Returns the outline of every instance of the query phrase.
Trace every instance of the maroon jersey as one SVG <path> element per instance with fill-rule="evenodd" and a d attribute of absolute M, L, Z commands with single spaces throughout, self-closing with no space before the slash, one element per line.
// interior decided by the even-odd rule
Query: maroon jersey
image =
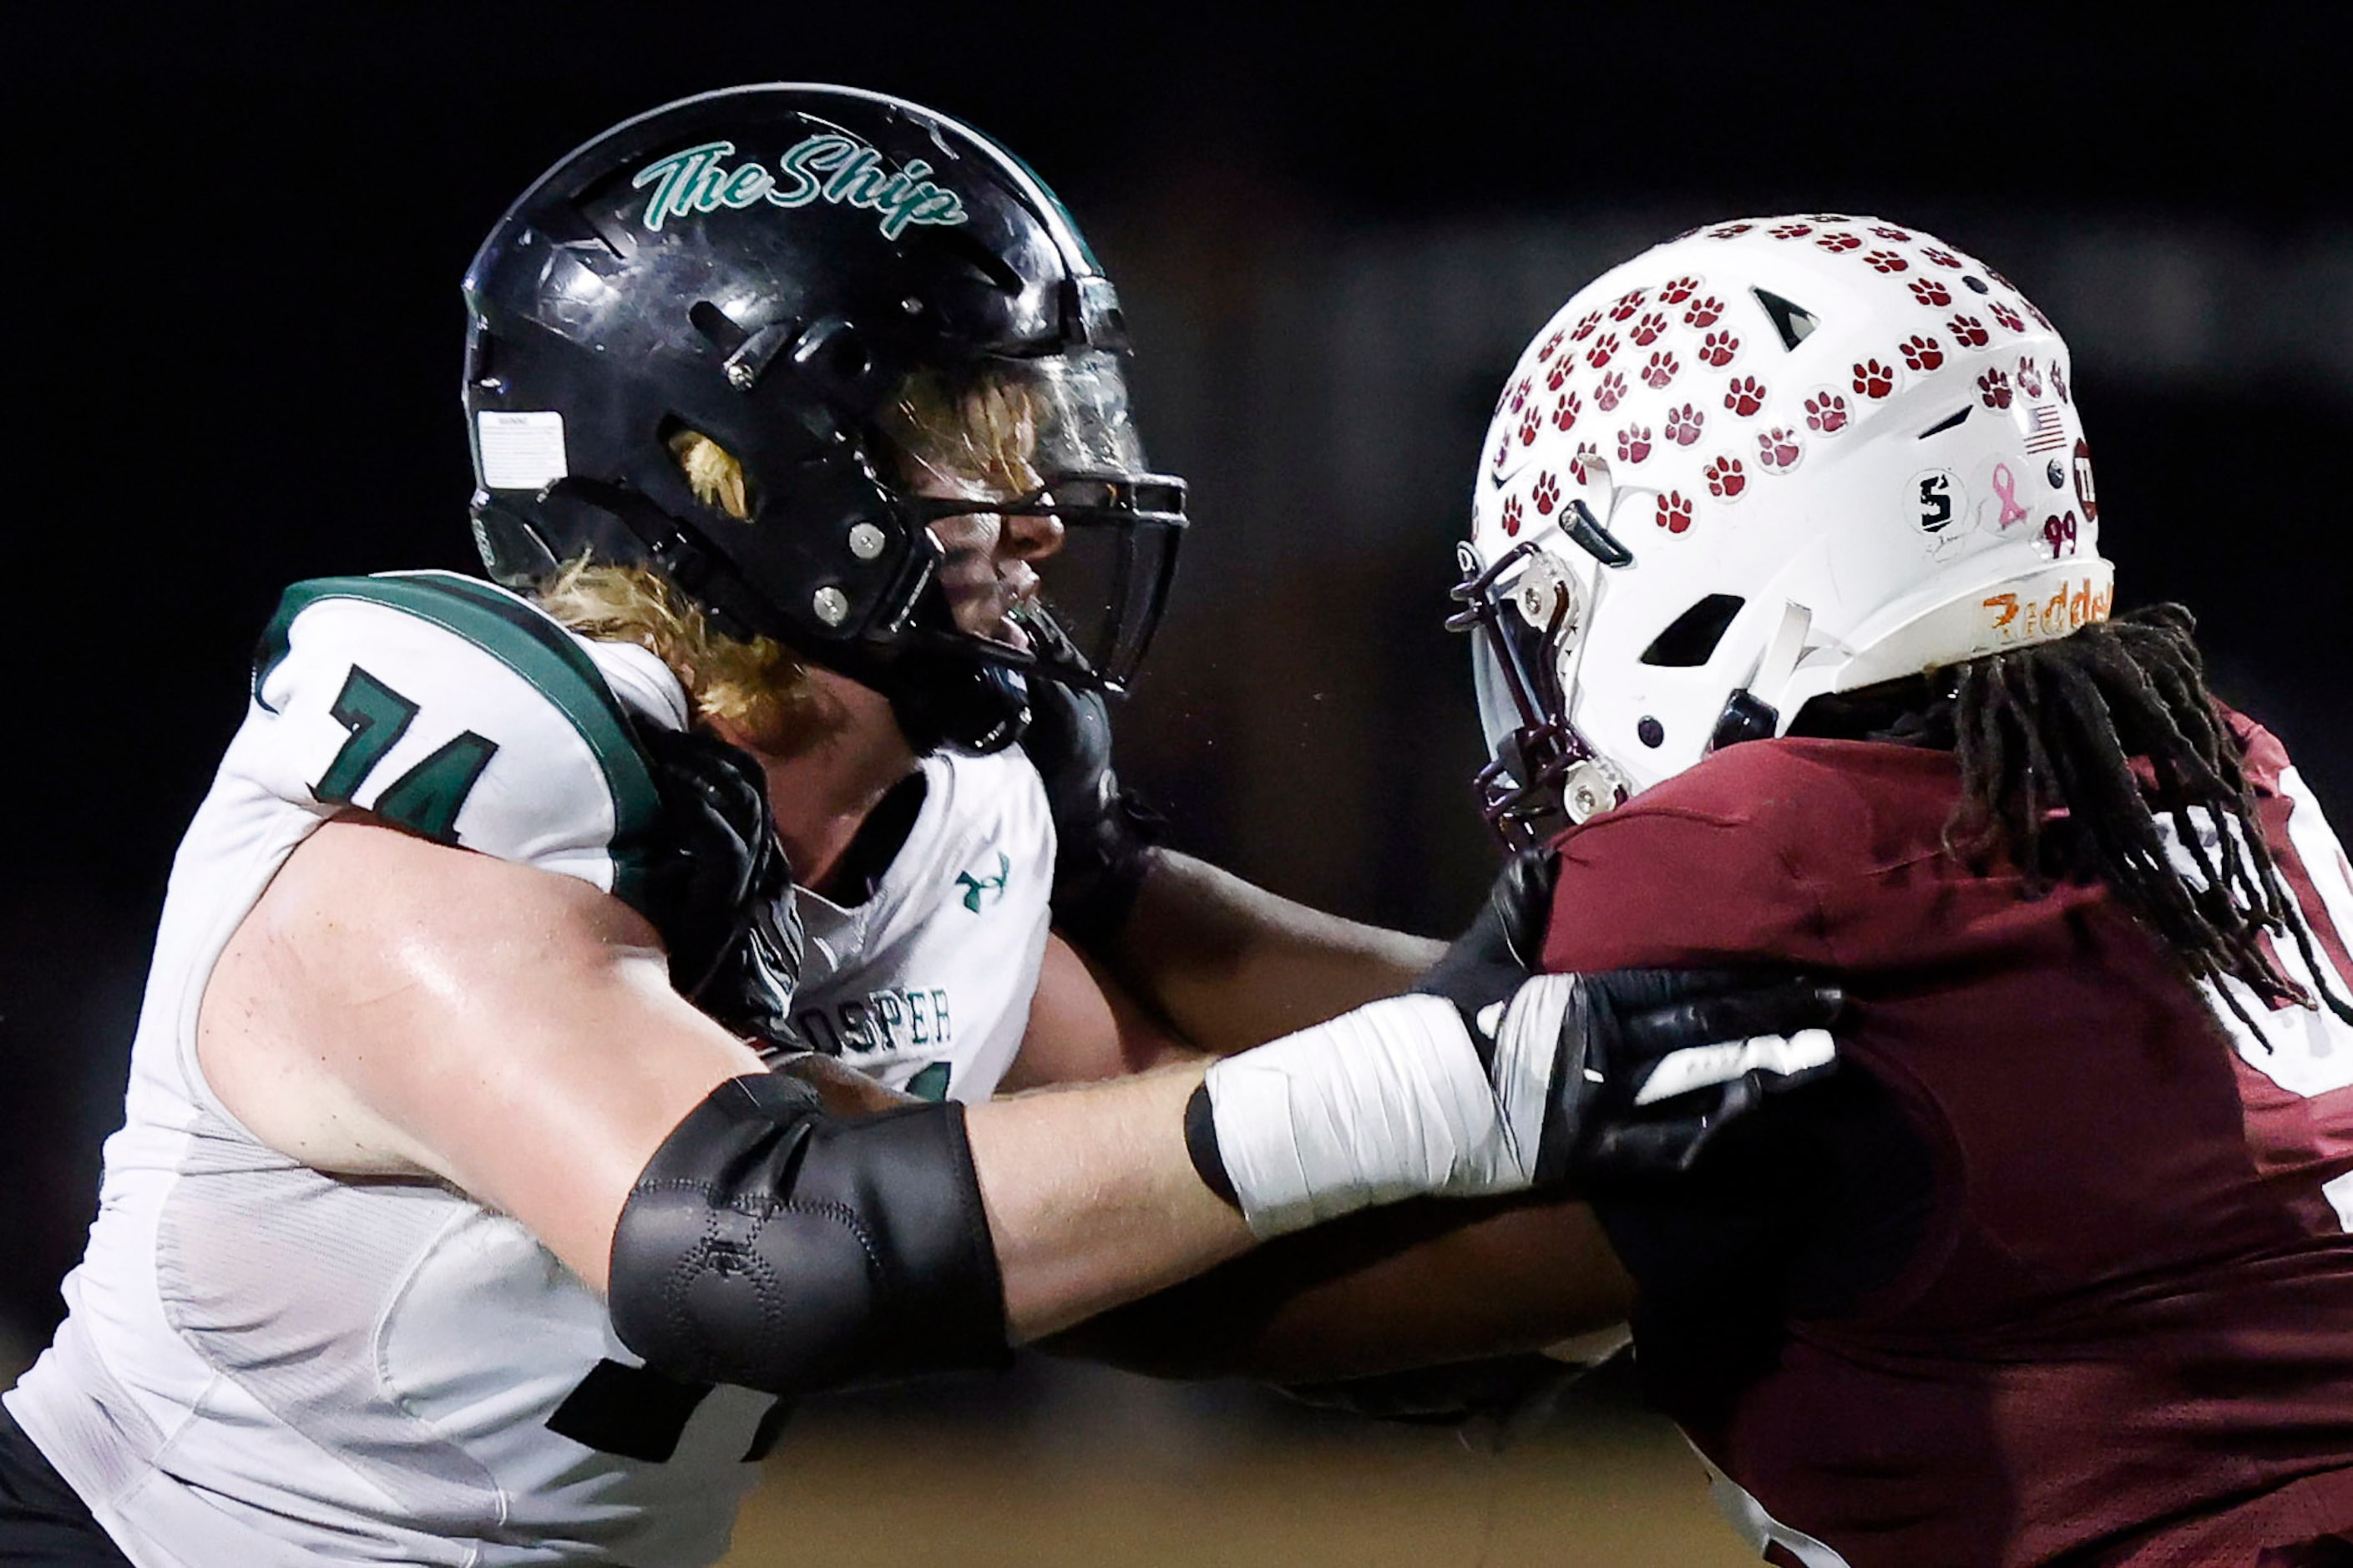
<path fill-rule="evenodd" d="M 2323 1010 L 2267 1006 L 2229 981 L 2262 1037 L 2181 973 L 2104 886 L 2064 884 L 2030 899 L 2017 873 L 1972 874 L 1939 847 L 1959 786 L 1950 753 L 1862 742 L 1787 740 L 1736 745 L 1567 836 L 1546 964 L 1559 970 L 1779 961 L 1842 978 L 1855 1005 L 1839 1033 L 1849 1070 L 1729 1130 L 1686 1184 L 1596 1203 L 1642 1291 L 1635 1340 L 1644 1385 L 1725 1479 L 1718 1494 L 1772 1561 L 1816 1565 L 2301 1563 L 2306 1553 L 2264 1554 L 2353 1527 L 2353 1027 Z M 2344 854 L 2275 739 L 2240 724 L 2263 835 L 2316 938 L 2329 988 L 2348 995 L 2353 897 Z M 2280 942 L 2282 968 L 2311 979 L 2293 943 Z"/>

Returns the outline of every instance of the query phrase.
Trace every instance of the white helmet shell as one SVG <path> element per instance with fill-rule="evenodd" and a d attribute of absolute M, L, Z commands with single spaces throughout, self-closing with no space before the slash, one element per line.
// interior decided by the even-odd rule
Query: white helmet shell
<path fill-rule="evenodd" d="M 1607 272 L 1571 299 L 1528 346 L 1499 400 L 1476 481 L 1467 570 L 1495 573 L 1490 596 L 1539 634 L 1558 577 L 1575 607 L 1545 650 L 1576 748 L 1635 793 L 1692 766 L 1706 753 L 1736 692 L 1778 733 L 1809 700 L 2063 635 L 2109 615 L 2114 571 L 2098 552 L 2097 500 L 2063 340 L 2042 315 L 1998 273 L 1927 235 L 1873 218 L 1817 215 L 1717 224 L 1658 247 Z M 1514 709 L 1493 637 L 1480 637 L 1482 712 L 1496 752 L 1532 716 Z M 1571 531 L 1589 518 L 1631 559 L 1612 566 Z M 1547 591 L 1515 591 L 1540 553 Z"/>

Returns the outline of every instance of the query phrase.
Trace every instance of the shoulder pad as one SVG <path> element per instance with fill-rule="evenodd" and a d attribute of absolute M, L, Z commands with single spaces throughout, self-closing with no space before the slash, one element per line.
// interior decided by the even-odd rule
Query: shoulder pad
<path fill-rule="evenodd" d="M 257 649 L 254 668 L 255 737 L 231 758 L 269 792 L 317 811 L 354 805 L 433 839 L 578 876 L 627 899 L 660 814 L 660 801 L 626 709 L 578 639 L 533 605 L 489 584 L 448 573 L 419 573 L 310 580 L 287 590 Z"/>

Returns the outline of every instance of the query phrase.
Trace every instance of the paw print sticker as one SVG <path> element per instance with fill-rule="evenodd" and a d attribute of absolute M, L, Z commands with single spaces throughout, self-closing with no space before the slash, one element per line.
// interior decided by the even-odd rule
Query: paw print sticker
<path fill-rule="evenodd" d="M 1546 384 L 1547 390 L 1557 392 L 1574 372 L 1574 356 L 1564 355 L 1549 367 L 1546 375 Z"/>
<path fill-rule="evenodd" d="M 1672 382 L 1680 368 L 1680 363 L 1671 351 L 1660 351 L 1652 353 L 1641 374 L 1641 379 L 1653 389 L 1663 389 Z"/>
<path fill-rule="evenodd" d="M 1934 371 L 1944 363 L 1945 353 L 1937 340 L 1930 336 L 1915 333 L 1901 345 L 1901 353 L 1908 367 L 1915 371 Z"/>
<path fill-rule="evenodd" d="M 1900 242 L 1911 240 L 1913 237 L 1909 232 L 1898 227 L 1883 225 L 1873 225 L 1867 231 L 1874 237 L 1890 241 Z"/>
<path fill-rule="evenodd" d="M 1852 374 L 1852 387 L 1855 394 L 1875 400 L 1883 399 L 1891 395 L 1894 388 L 1895 370 L 1873 358 L 1853 364 Z"/>
<path fill-rule="evenodd" d="M 1609 319 L 1615 321 L 1623 321 L 1634 316 L 1646 296 L 1646 289 L 1635 289 L 1622 295 L 1613 303 L 1609 311 Z"/>
<path fill-rule="evenodd" d="M 1923 251 L 1925 258 L 1933 264 L 1941 268 L 1955 269 L 1962 268 L 1963 264 L 1952 252 L 1935 247 L 1926 247 Z"/>
<path fill-rule="evenodd" d="M 1540 363 L 1549 362 L 1565 342 L 1567 334 L 1566 329 L 1556 330 L 1548 336 L 1539 349 L 1538 357 Z"/>
<path fill-rule="evenodd" d="M 1883 274 L 1890 274 L 1908 270 L 1909 263 L 1902 255 L 1891 250 L 1874 248 L 1862 258 L 1876 271 Z"/>
<path fill-rule="evenodd" d="M 1800 455 L 1801 447 L 1798 437 L 1792 430 L 1782 426 L 1775 426 L 1760 434 L 1757 438 L 1759 450 L 1758 462 L 1760 469 L 1769 472 L 1784 472 L 1795 467 Z"/>
<path fill-rule="evenodd" d="M 1753 376 L 1735 377 L 1728 385 L 1725 397 L 1725 406 L 1739 417 L 1751 416 L 1763 407 L 1767 390 Z"/>
<path fill-rule="evenodd" d="M 2066 384 L 2064 366 L 2055 359 L 2049 367 L 2049 377 L 2052 390 L 2061 403 L 2071 402 L 2071 395 Z"/>
<path fill-rule="evenodd" d="M 1998 323 L 2012 332 L 2024 332 L 2025 322 L 2015 310 L 2001 303 L 1994 303 L 1989 306 L 1989 312 Z"/>
<path fill-rule="evenodd" d="M 1497 475 L 1501 474 L 1509 458 L 1511 447 L 1511 437 L 1507 433 L 1500 438 L 1492 460 L 1493 469 Z"/>
<path fill-rule="evenodd" d="M 1588 339 L 1599 326 L 1601 320 L 1601 313 L 1598 310 L 1590 311 L 1581 318 L 1570 334 L 1569 342 L 1581 342 Z"/>
<path fill-rule="evenodd" d="M 1911 281 L 1908 289 L 1921 305 L 1931 308 L 1941 308 L 1951 303 L 1953 296 L 1941 281 L 1934 279 L 1921 279 Z"/>
<path fill-rule="evenodd" d="M 1706 333 L 1696 357 L 1712 368 L 1722 368 L 1729 364 L 1740 348 L 1740 340 L 1728 331 Z"/>
<path fill-rule="evenodd" d="M 1651 431 L 1649 426 L 1635 425 L 1620 431 L 1617 437 L 1617 447 L 1620 459 L 1630 464 L 1641 463 L 1649 456 L 1652 447 Z"/>
<path fill-rule="evenodd" d="M 2021 297 L 2021 301 L 2028 314 L 2046 331 L 2055 331 L 2048 317 L 2031 300 Z"/>
<path fill-rule="evenodd" d="M 1549 516 L 1558 502 L 1560 496 L 1560 486 L 1555 475 L 1548 471 L 1540 473 L 1532 489 L 1531 499 L 1539 515 Z"/>
<path fill-rule="evenodd" d="M 2001 370 L 1992 370 L 1978 376 L 1977 383 L 1981 401 L 1988 408 L 1999 411 L 2009 408 L 2012 401 L 2012 391 L 2009 376 Z"/>
<path fill-rule="evenodd" d="M 1953 316 L 1947 324 L 1959 346 L 1971 349 L 1984 347 L 1989 341 L 1989 335 L 1981 322 L 1975 317 L 1964 314 Z"/>
<path fill-rule="evenodd" d="M 1662 431 L 1664 438 L 1681 447 L 1690 447 L 1701 437 L 1705 416 L 1693 405 L 1687 403 L 1680 407 L 1670 410 Z"/>
<path fill-rule="evenodd" d="M 2020 390 L 2030 398 L 2041 398 L 2044 387 L 2035 360 L 2022 357 L 2018 363 L 2017 384 Z"/>
<path fill-rule="evenodd" d="M 1609 363 L 1620 346 L 1620 340 L 1614 333 L 1603 332 L 1586 351 L 1585 357 L 1590 365 L 1598 369 Z"/>
<path fill-rule="evenodd" d="M 1556 398 L 1550 416 L 1551 422 L 1556 429 L 1565 432 L 1574 427 L 1582 407 L 1579 398 L 1574 391 L 1564 393 Z"/>
<path fill-rule="evenodd" d="M 1596 448 L 1588 442 L 1580 442 L 1566 467 L 1576 482 L 1582 485 L 1589 481 L 1589 470 L 1586 459 L 1596 454 Z"/>
<path fill-rule="evenodd" d="M 1852 417 L 1846 397 L 1833 391 L 1823 389 L 1806 398 L 1804 404 L 1807 426 L 1817 433 L 1825 436 L 1833 435 L 1846 428 Z"/>
<path fill-rule="evenodd" d="M 1767 231 L 1771 237 L 1781 240 L 1789 240 L 1805 237 L 1814 232 L 1810 225 L 1803 223 L 1786 223 L 1775 226 Z"/>
<path fill-rule="evenodd" d="M 1724 456 L 1711 460 L 1704 468 L 1703 475 L 1708 485 L 1711 495 L 1727 500 L 1736 499 L 1745 490 L 1747 480 L 1739 458 Z"/>
<path fill-rule="evenodd" d="M 1704 329 L 1713 325 L 1722 315 L 1725 308 L 1722 300 L 1713 296 L 1705 296 L 1693 301 L 1683 313 L 1683 320 L 1687 326 L 1696 330 Z"/>
<path fill-rule="evenodd" d="M 1622 373 L 1612 371 L 1604 375 L 1595 394 L 1596 407 L 1605 413 L 1611 411 L 1622 401 L 1627 390 L 1627 384 Z"/>
<path fill-rule="evenodd" d="M 1631 331 L 1631 342 L 1638 346 L 1646 346 L 1656 341 L 1668 328 L 1668 317 L 1662 312 L 1654 311 L 1645 314 Z"/>
<path fill-rule="evenodd" d="M 1818 247 L 1835 255 L 1859 249 L 1864 244 L 1861 237 L 1853 234 L 1841 231 L 1823 234 L 1814 241 Z"/>
<path fill-rule="evenodd" d="M 1661 289 L 1658 298 L 1660 303 L 1666 305 L 1678 305 L 1690 298 L 1701 286 L 1701 279 L 1694 276 L 1685 276 L 1672 279 Z"/>
<path fill-rule="evenodd" d="M 1532 445 L 1543 423 L 1542 416 L 1537 409 L 1531 407 L 1522 415 L 1518 429 L 1519 441 L 1524 446 Z"/>
<path fill-rule="evenodd" d="M 1656 499 L 1655 520 L 1658 525 L 1671 533 L 1679 534 L 1687 531 L 1691 525 L 1693 514 L 1691 502 L 1675 491 L 1671 490 Z"/>
<path fill-rule="evenodd" d="M 1749 231 L 1754 227 L 1753 224 L 1744 222 L 1723 226 L 1708 231 L 1708 237 L 1721 240 L 1729 239 Z"/>
<path fill-rule="evenodd" d="M 1526 405 L 1532 388 L 1532 378 L 1523 377 L 1514 385 L 1509 402 L 1510 410 L 1515 414 L 1520 413 Z"/>
<path fill-rule="evenodd" d="M 1506 498 L 1501 514 L 1501 523 L 1503 530 L 1507 536 L 1516 536 L 1520 531 L 1523 520 L 1523 509 L 1518 497 Z"/>

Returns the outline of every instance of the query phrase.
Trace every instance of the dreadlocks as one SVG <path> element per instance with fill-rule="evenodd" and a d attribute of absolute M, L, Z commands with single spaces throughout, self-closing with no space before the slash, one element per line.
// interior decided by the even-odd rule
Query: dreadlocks
<path fill-rule="evenodd" d="M 2238 760 L 2238 747 L 2206 686 L 2189 612 L 2168 603 L 2086 626 L 2066 637 L 1973 660 L 1951 670 L 1951 729 L 1963 784 L 1962 799 L 1946 830 L 1946 847 L 1975 866 L 2006 856 L 2039 891 L 2052 877 L 2097 876 L 2166 945 L 2193 981 L 2240 980 L 2266 1004 L 2316 1005 L 2316 998 L 2279 971 L 2263 947 L 2263 936 L 2292 937 L 2312 975 L 2327 973 L 2256 824 L 2257 806 Z M 2194 876 L 2176 868 L 2152 810 L 2166 814 L 2196 868 Z M 2336 1015 L 2353 1023 L 2353 1006 L 2321 984 L 2321 998 Z M 2236 997 L 2217 984 L 2227 1004 L 2253 1030 L 2255 1026 Z"/>

